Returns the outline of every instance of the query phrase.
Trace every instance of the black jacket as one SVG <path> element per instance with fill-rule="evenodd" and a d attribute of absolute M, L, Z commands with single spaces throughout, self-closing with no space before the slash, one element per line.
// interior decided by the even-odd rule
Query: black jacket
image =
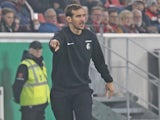
<path fill-rule="evenodd" d="M 50 47 L 54 55 L 53 56 L 53 67 L 52 74 L 53 88 L 56 89 L 69 89 L 76 88 L 82 86 L 88 85 L 91 81 L 88 75 L 90 60 L 92 59 L 94 63 L 96 68 L 106 82 L 112 82 L 113 80 L 109 72 L 106 64 L 105 63 L 104 57 L 98 41 L 96 35 L 90 31 L 86 29 L 83 30 L 81 35 L 77 35 L 71 32 L 68 26 L 57 33 L 55 35 L 52 39 L 56 39 L 59 40 L 60 44 L 60 49 L 56 52 L 55 53 L 51 47 Z"/>

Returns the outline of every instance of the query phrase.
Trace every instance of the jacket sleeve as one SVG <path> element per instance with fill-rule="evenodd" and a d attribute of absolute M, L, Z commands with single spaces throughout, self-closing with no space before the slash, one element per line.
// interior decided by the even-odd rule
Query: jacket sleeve
<path fill-rule="evenodd" d="M 93 48 L 92 55 L 92 59 L 97 70 L 101 75 L 101 76 L 105 81 L 106 82 L 112 82 L 113 81 L 112 76 L 111 76 L 109 71 L 108 68 L 108 67 L 105 63 L 104 55 L 103 55 L 100 45 L 96 36 L 94 36 L 93 41 Z"/>
<path fill-rule="evenodd" d="M 20 103 L 20 95 L 24 85 L 28 78 L 28 71 L 27 66 L 22 64 L 22 65 L 19 66 L 17 71 L 15 81 L 12 87 L 13 91 L 13 94 L 14 100 L 16 103 Z"/>

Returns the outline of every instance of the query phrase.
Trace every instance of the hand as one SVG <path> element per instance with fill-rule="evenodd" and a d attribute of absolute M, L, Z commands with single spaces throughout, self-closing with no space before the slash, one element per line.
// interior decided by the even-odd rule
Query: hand
<path fill-rule="evenodd" d="M 106 24 L 106 26 L 109 31 L 110 32 L 114 32 L 113 28 L 108 24 L 107 26 Z"/>
<path fill-rule="evenodd" d="M 54 50 L 56 52 L 59 50 L 60 46 L 60 44 L 58 40 L 54 39 L 50 41 L 50 45 Z"/>
<path fill-rule="evenodd" d="M 109 99 L 113 94 L 114 92 L 114 87 L 112 81 L 111 83 L 107 83 L 105 86 L 106 90 L 106 97 L 107 95 Z"/>

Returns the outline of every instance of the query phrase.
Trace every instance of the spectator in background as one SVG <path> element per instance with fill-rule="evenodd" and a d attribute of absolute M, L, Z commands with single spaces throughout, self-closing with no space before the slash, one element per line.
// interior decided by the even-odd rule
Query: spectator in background
<path fill-rule="evenodd" d="M 158 15 L 160 15 L 160 0 L 157 0 L 157 7 Z"/>
<path fill-rule="evenodd" d="M 123 33 L 123 30 L 120 28 L 119 23 L 119 19 L 118 15 L 119 17 L 117 10 L 116 9 L 113 9 L 109 10 L 109 25 L 110 25 L 112 29 L 113 30 L 109 32 L 116 33 Z"/>
<path fill-rule="evenodd" d="M 155 33 L 159 32 L 160 32 L 160 24 L 158 12 L 157 5 L 157 1 L 155 0 L 149 0 L 148 2 L 147 0 L 147 5 L 148 5 L 146 9 L 146 13 L 145 11 L 146 14 L 149 18 L 151 24 L 150 27 L 151 25 L 150 29 L 151 27 L 154 28 L 150 31 L 154 31 L 154 32 Z M 156 31 L 153 30 L 155 30 L 155 26 L 157 28 L 157 32 Z"/>
<path fill-rule="evenodd" d="M 32 23 L 32 16 L 33 10 L 26 0 L 12 0 L 10 1 L 6 1 L 2 2 L 1 6 L 3 7 L 1 8 L 7 7 L 13 9 L 15 12 L 16 16 L 20 18 L 20 31 L 23 32 L 31 32 L 32 30 L 32 25 L 31 27 Z"/>
<path fill-rule="evenodd" d="M 109 15 L 108 10 L 104 10 L 103 14 L 103 18 L 102 23 L 103 27 L 102 25 L 104 33 L 114 32 L 113 31 L 113 30 L 109 23 Z"/>
<path fill-rule="evenodd" d="M 158 25 L 158 14 L 157 5 L 157 1 L 155 0 L 150 0 L 148 1 L 147 2 L 147 6 L 145 14 L 149 17 L 150 22 L 152 26 L 154 25 Z"/>
<path fill-rule="evenodd" d="M 45 32 L 54 33 L 58 31 L 59 31 L 61 26 L 58 24 L 57 20 L 57 16 L 55 10 L 52 8 L 50 8 L 46 10 L 44 14 L 45 20 L 46 22 L 45 23 L 41 23 L 41 24 L 38 31 L 41 32 Z"/>
<path fill-rule="evenodd" d="M 103 24 L 108 25 L 109 21 L 109 13 L 107 9 L 106 8 L 103 12 L 103 16 L 102 23 L 105 23 Z"/>
<path fill-rule="evenodd" d="M 109 23 L 109 17 L 108 10 L 104 10 L 103 8 L 99 6 L 96 6 L 92 8 L 91 15 L 91 21 L 88 23 L 92 26 L 90 26 L 90 30 L 91 30 L 96 33 L 104 33 L 113 32 L 113 30 Z"/>
<path fill-rule="evenodd" d="M 160 0 L 157 0 L 157 8 L 158 18 L 158 22 L 160 25 Z"/>
<path fill-rule="evenodd" d="M 14 23 L 15 13 L 12 9 L 8 8 L 3 8 L 2 11 L 2 20 L 0 24 L 0 32 L 14 32 L 14 28 L 13 23 Z"/>
<path fill-rule="evenodd" d="M 85 25 L 86 23 L 85 28 L 89 30 L 90 30 L 92 25 L 91 24 L 89 21 L 89 15 L 88 11 L 89 13 L 88 8 L 87 6 L 82 6 L 85 11 L 86 15 L 86 21 Z"/>
<path fill-rule="evenodd" d="M 15 17 L 14 22 L 14 32 L 20 32 L 19 27 L 20 29 L 20 19 L 17 17 Z"/>
<path fill-rule="evenodd" d="M 133 15 L 133 22 L 135 25 L 135 26 L 139 33 L 148 33 L 149 32 L 145 23 L 143 22 L 142 17 L 142 12 L 139 10 L 137 9 L 135 9 L 132 11 Z"/>
<path fill-rule="evenodd" d="M 150 26 L 151 24 L 149 18 L 145 13 L 145 7 L 146 9 L 145 3 L 146 5 L 145 1 L 139 0 L 134 0 L 130 5 L 125 8 L 126 9 L 131 11 L 135 9 L 137 9 L 141 11 L 142 13 L 142 18 L 144 22 L 147 26 Z"/>
<path fill-rule="evenodd" d="M 138 10 L 142 9 L 143 11 L 144 7 L 143 3 L 144 4 L 142 1 L 138 0 L 132 0 L 132 2 L 131 0 L 125 8 L 126 9 L 132 11 L 134 9 L 140 9 Z M 141 4 L 142 4 L 142 5 L 141 6 Z"/>
<path fill-rule="evenodd" d="M 66 5 L 65 0 L 52 0 L 52 5 L 55 3 L 58 3 L 60 7 L 61 10 L 62 8 L 63 12 Z M 53 7 L 54 6 L 52 6 L 52 7 Z"/>
<path fill-rule="evenodd" d="M 138 29 L 137 31 L 133 22 L 133 15 L 131 11 L 127 10 L 125 10 L 121 11 L 121 13 L 119 15 L 119 19 L 121 28 L 123 31 L 123 33 L 138 33 Z"/>
<path fill-rule="evenodd" d="M 146 8 L 147 4 L 147 0 L 136 0 L 142 2 L 143 2 L 143 3 Z"/>
<path fill-rule="evenodd" d="M 96 33 L 99 33 L 101 29 L 99 28 L 102 28 L 101 23 L 102 25 L 103 18 L 103 14 L 104 10 L 103 7 L 97 6 L 96 6 L 92 8 L 91 12 L 90 21 L 89 19 L 90 30 Z M 103 33 L 103 30 L 102 31 Z"/>
<path fill-rule="evenodd" d="M 158 15 L 160 15 L 160 0 L 157 0 L 157 7 Z"/>
<path fill-rule="evenodd" d="M 86 23 L 88 23 L 89 15 L 87 6 L 82 6 L 84 9 L 86 13 Z"/>
<path fill-rule="evenodd" d="M 59 23 L 65 24 L 65 17 L 63 9 L 61 8 L 59 3 L 58 2 L 54 2 L 53 5 L 53 7 L 57 15 L 57 19 Z"/>
<path fill-rule="evenodd" d="M 56 12 L 57 15 L 60 14 L 64 13 L 63 9 L 61 9 L 60 4 L 57 2 L 53 2 L 53 7 Z"/>

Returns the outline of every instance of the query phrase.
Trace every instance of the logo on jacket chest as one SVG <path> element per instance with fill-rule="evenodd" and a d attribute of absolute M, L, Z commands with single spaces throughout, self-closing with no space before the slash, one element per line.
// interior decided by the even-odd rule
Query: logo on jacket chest
<path fill-rule="evenodd" d="M 91 49 L 91 47 L 90 43 L 87 43 L 86 45 L 86 49 L 89 50 Z"/>
<path fill-rule="evenodd" d="M 85 41 L 86 45 L 86 49 L 89 50 L 91 49 L 91 44 L 92 40 L 87 40 Z"/>

